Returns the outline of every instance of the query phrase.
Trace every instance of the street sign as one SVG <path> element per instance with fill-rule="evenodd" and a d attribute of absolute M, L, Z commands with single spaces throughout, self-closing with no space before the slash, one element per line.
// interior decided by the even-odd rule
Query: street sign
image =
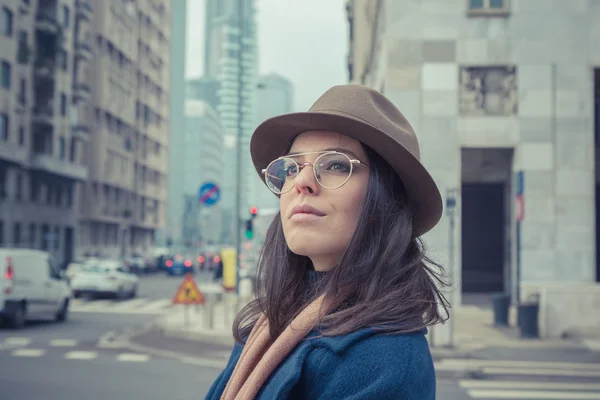
<path fill-rule="evenodd" d="M 198 194 L 198 198 L 201 204 L 207 206 L 211 206 L 215 204 L 219 201 L 220 197 L 220 187 L 216 183 L 212 182 L 205 182 L 200 188 Z"/>
<path fill-rule="evenodd" d="M 173 299 L 173 304 L 204 304 L 205 300 L 203 295 L 198 288 L 191 274 L 187 274 L 184 279 L 182 283 L 179 287 L 175 296 Z"/>

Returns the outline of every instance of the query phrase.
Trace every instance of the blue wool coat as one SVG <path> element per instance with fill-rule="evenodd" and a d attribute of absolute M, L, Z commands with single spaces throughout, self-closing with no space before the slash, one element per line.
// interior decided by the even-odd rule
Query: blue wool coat
<path fill-rule="evenodd" d="M 302 341 L 277 368 L 259 392 L 256 399 L 263 400 L 306 399 L 315 400 L 335 400 L 339 399 L 352 400 L 435 400 L 436 386 L 434 366 L 424 331 L 419 333 L 396 335 L 384 335 L 368 328 L 344 336 L 315 338 Z M 244 346 L 236 343 L 226 367 L 215 381 L 205 399 L 210 400 L 220 399 Z M 315 331 L 307 337 L 316 336 Z"/>

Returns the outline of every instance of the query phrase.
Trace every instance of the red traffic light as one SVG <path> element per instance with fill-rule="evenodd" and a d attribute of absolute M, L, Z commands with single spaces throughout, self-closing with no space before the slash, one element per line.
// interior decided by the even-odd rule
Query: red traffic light
<path fill-rule="evenodd" d="M 258 211 L 258 208 L 256 206 L 252 206 L 250 209 L 250 212 L 252 215 L 256 215 Z"/>

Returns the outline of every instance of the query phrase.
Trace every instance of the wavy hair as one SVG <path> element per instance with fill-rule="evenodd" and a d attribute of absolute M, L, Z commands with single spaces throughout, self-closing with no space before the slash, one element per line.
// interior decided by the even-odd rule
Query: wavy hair
<path fill-rule="evenodd" d="M 285 241 L 280 214 L 275 215 L 268 229 L 258 262 L 257 277 L 254 286 L 256 298 L 239 312 L 233 323 L 233 335 L 237 342 L 244 343 L 261 313 L 266 313 L 269 321 L 271 338 L 275 340 L 289 324 L 310 302 L 323 293 L 335 304 L 341 305 L 323 317 L 319 324 L 322 335 L 329 336 L 343 335 L 367 327 L 373 327 L 387 333 L 406 333 L 420 331 L 427 327 L 447 320 L 450 305 L 440 290 L 446 286 L 443 267 L 426 257 L 423 242 L 413 235 L 410 202 L 400 179 L 387 162 L 371 149 L 363 145 L 370 162 L 370 168 L 366 198 L 352 238 L 338 265 L 326 274 L 316 286 L 309 286 L 305 277 L 312 264 L 309 258 L 292 252 Z"/>

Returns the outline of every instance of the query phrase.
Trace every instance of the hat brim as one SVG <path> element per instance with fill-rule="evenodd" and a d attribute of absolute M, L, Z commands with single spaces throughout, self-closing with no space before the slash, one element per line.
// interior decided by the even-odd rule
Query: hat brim
<path fill-rule="evenodd" d="M 313 130 L 324 130 L 337 132 L 353 138 L 374 150 L 391 166 L 401 179 L 410 199 L 413 216 L 413 231 L 416 236 L 420 236 L 432 229 L 440 220 L 443 210 L 443 204 L 441 195 L 432 177 L 418 159 L 413 156 L 406 148 L 383 132 L 371 125 L 352 117 L 330 111 L 326 113 L 320 112 L 302 112 L 286 114 L 271 118 L 265 121 L 257 127 L 251 139 L 250 148 L 253 164 L 264 183 L 265 177 L 262 171 L 273 160 L 283 155 L 295 137 L 301 133 Z"/>

